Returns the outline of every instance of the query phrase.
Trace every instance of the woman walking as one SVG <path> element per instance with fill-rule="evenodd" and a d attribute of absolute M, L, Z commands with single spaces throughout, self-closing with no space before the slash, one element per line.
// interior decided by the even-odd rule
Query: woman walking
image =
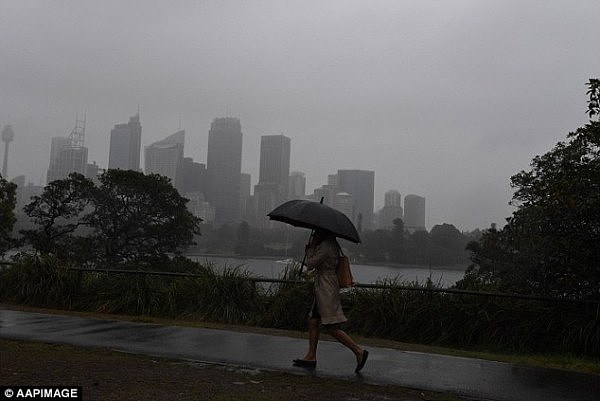
<path fill-rule="evenodd" d="M 338 279 L 336 273 L 336 269 L 340 252 L 340 247 L 336 240 L 334 235 L 322 230 L 316 230 L 306 248 L 306 264 L 309 270 L 315 269 L 314 286 L 314 301 L 308 319 L 308 329 L 309 339 L 308 350 L 303 359 L 293 359 L 294 365 L 303 367 L 312 368 L 316 367 L 317 361 L 316 357 L 320 331 L 320 324 L 327 333 L 351 350 L 355 355 L 357 364 L 355 370 L 356 374 L 364 367 L 369 353 L 354 342 L 350 336 L 340 329 L 339 325 L 347 320 L 343 312 L 340 300 Z"/>

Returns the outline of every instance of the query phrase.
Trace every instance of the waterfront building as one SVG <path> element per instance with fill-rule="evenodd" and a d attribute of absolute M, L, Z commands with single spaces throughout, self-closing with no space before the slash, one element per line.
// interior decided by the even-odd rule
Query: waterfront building
<path fill-rule="evenodd" d="M 337 187 L 339 192 L 345 192 L 352 195 L 354 203 L 352 216 L 349 216 L 359 230 L 364 229 L 372 229 L 374 217 L 374 171 L 360 170 L 338 170 L 337 177 Z"/>
<path fill-rule="evenodd" d="M 405 196 L 404 203 L 404 224 L 406 229 L 411 232 L 425 230 L 425 198 L 414 194 L 410 194 Z"/>

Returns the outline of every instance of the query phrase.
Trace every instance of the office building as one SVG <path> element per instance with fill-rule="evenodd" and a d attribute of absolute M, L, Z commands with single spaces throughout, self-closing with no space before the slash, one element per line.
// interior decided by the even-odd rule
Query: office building
<path fill-rule="evenodd" d="M 85 128 L 85 120 L 76 119 L 76 125 L 68 137 L 56 137 L 52 139 L 51 146 L 51 154 L 49 167 L 47 173 L 47 183 L 57 180 L 67 178 L 70 173 L 78 173 L 85 176 L 87 171 L 88 151 L 87 147 L 83 146 L 84 142 Z"/>
<path fill-rule="evenodd" d="M 306 178 L 304 173 L 296 171 L 291 172 L 289 179 L 288 199 L 304 199 L 306 196 Z"/>
<path fill-rule="evenodd" d="M 172 185 L 181 192 L 183 189 L 183 159 L 184 151 L 185 131 L 181 130 L 164 139 L 145 147 L 145 154 L 144 161 L 146 174 L 157 174 L 168 177 L 171 181 Z"/>
<path fill-rule="evenodd" d="M 111 131 L 110 138 L 109 160 L 108 169 L 118 169 L 140 171 L 140 165 L 141 139 L 142 127 L 140 121 L 139 113 L 130 118 L 128 123 L 115 125 Z"/>
<path fill-rule="evenodd" d="M 412 232 L 425 230 L 425 198 L 414 194 L 410 194 L 405 197 L 404 202 L 404 221 L 405 227 L 408 231 Z"/>
<path fill-rule="evenodd" d="M 36 185 L 30 182 L 25 184 L 26 179 L 25 175 L 20 175 L 11 180 L 11 182 L 17 185 L 16 196 L 16 211 L 20 212 L 23 207 L 31 202 L 31 198 L 34 196 L 38 196 L 43 193 L 44 187 Z"/>
<path fill-rule="evenodd" d="M 354 208 L 354 200 L 352 195 L 348 193 L 344 192 L 340 192 L 335 194 L 333 207 L 344 214 L 350 219 L 352 215 Z"/>
<path fill-rule="evenodd" d="M 335 196 L 339 191 L 337 184 L 337 174 L 329 174 L 327 178 L 327 184 L 315 189 L 312 196 L 313 200 L 317 202 L 321 202 L 326 205 L 333 207 L 335 206 Z M 351 218 L 351 214 L 347 217 Z"/>
<path fill-rule="evenodd" d="M 215 210 L 215 223 L 219 225 L 224 224 L 237 224 L 240 220 L 240 191 L 242 148 L 242 134 L 240 120 L 236 118 L 227 117 L 213 119 L 209 133 L 207 155 L 207 168 L 208 184 L 207 199 Z"/>
<path fill-rule="evenodd" d="M 402 199 L 401 194 L 395 190 L 391 190 L 385 193 L 385 203 L 383 208 L 379 212 L 379 228 L 384 229 L 390 229 L 394 227 L 393 221 L 398 218 L 403 219 Z"/>
<path fill-rule="evenodd" d="M 358 170 L 338 170 L 337 177 L 337 184 L 338 192 L 345 192 L 353 196 L 354 206 L 352 216 L 349 216 L 359 230 L 364 229 L 372 229 L 374 217 L 374 171 Z"/>
<path fill-rule="evenodd" d="M 181 181 L 182 189 L 180 192 L 184 194 L 189 193 L 200 193 L 205 197 L 207 190 L 207 175 L 206 164 L 196 162 L 190 157 L 184 157 L 182 160 L 181 173 Z"/>
<path fill-rule="evenodd" d="M 291 139 L 283 135 L 269 135 L 261 137 L 260 163 L 259 178 L 259 183 L 273 183 L 278 185 L 278 195 L 281 200 L 286 200 L 288 191 L 290 170 L 290 161 Z"/>
<path fill-rule="evenodd" d="M 88 163 L 86 167 L 86 171 L 85 176 L 96 183 L 100 183 L 99 182 L 98 176 L 102 173 L 100 167 L 96 164 L 95 160 L 93 163 Z"/>
<path fill-rule="evenodd" d="M 201 218 L 203 223 L 210 224 L 214 222 L 215 218 L 215 208 L 211 206 L 209 202 L 206 202 L 203 194 L 198 192 L 192 192 L 185 195 L 189 202 L 186 205 L 187 209 L 196 217 Z"/>
<path fill-rule="evenodd" d="M 251 194 L 251 175 L 246 173 L 242 173 L 240 180 L 240 219 L 249 223 L 254 221 L 253 220 L 255 216 L 254 210 L 249 208 L 251 204 L 250 200 Z"/>
<path fill-rule="evenodd" d="M 271 228 L 276 224 L 265 215 L 288 198 L 291 139 L 282 135 L 270 135 L 261 137 L 259 181 L 254 190 L 257 220 L 257 225 L 262 228 Z"/>

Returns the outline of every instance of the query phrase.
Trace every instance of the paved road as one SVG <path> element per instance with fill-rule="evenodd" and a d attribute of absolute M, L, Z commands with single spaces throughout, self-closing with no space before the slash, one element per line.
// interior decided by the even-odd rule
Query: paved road
<path fill-rule="evenodd" d="M 600 376 L 547 369 L 524 367 L 504 363 L 370 347 L 370 357 L 361 375 L 354 375 L 355 360 L 353 354 L 337 343 L 324 341 L 319 344 L 319 357 L 318 366 L 314 374 L 321 377 L 333 377 L 379 384 L 390 384 L 413 388 L 453 393 L 480 399 L 504 401 L 600 401 Z M 306 346 L 305 340 L 285 337 L 207 329 L 147 324 L 25 312 L 0 309 L 0 337 L 84 346 L 105 347 L 133 353 L 235 365 L 251 368 L 279 370 L 294 373 L 303 373 L 302 368 L 291 367 L 291 359 L 302 356 Z"/>

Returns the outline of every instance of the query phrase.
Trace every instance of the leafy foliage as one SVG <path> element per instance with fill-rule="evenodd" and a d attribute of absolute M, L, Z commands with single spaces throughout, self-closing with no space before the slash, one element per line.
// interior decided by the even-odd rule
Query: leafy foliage
<path fill-rule="evenodd" d="M 363 243 L 355 249 L 351 246 L 347 252 L 355 259 L 366 262 L 400 263 L 442 266 L 468 264 L 468 254 L 465 250 L 466 245 L 472 237 L 468 234 L 461 233 L 455 226 L 446 223 L 434 226 L 430 232 L 424 231 L 416 231 L 411 233 L 404 230 L 404 225 L 401 219 L 395 219 L 394 226 L 391 230 L 378 229 L 373 231 L 364 230 L 362 234 Z"/>
<path fill-rule="evenodd" d="M 569 134 L 566 141 L 560 142 L 546 154 L 533 158 L 530 171 L 522 171 L 511 177 L 511 186 L 516 189 L 511 203 L 518 208 L 501 231 L 491 229 L 486 232 L 478 244 L 471 244 L 469 248 L 473 254 L 473 267 L 460 286 L 488 283 L 501 290 L 558 297 L 600 299 L 600 273 L 598 269 L 600 258 L 600 122 L 593 121 Z M 590 101 L 590 105 L 598 100 L 594 97 Z M 597 85 L 593 92 L 597 94 Z"/>
<path fill-rule="evenodd" d="M 0 175 L 0 256 L 2 256 L 5 251 L 11 248 L 13 241 L 11 237 L 12 230 L 15 222 L 15 218 L 14 209 L 16 205 L 16 185 L 9 182 Z"/>
<path fill-rule="evenodd" d="M 75 258 L 90 246 L 76 247 L 75 232 L 88 224 L 87 218 L 90 211 L 92 194 L 95 185 L 81 174 L 74 173 L 67 179 L 54 181 L 48 184 L 41 195 L 34 196 L 29 204 L 24 207 L 25 212 L 38 227 L 37 229 L 26 230 L 22 231 L 25 240 L 37 250 L 44 254 L 51 254 L 68 259 Z"/>
<path fill-rule="evenodd" d="M 591 120 L 595 116 L 600 117 L 600 79 L 595 79 L 591 78 L 587 84 L 588 88 L 587 95 L 589 96 L 588 107 L 587 113 Z"/>
<path fill-rule="evenodd" d="M 100 186 L 94 191 L 93 202 L 94 210 L 87 219 L 92 230 L 92 237 L 98 263 L 111 266 L 117 263 L 134 261 L 145 262 L 162 258 L 166 253 L 175 252 L 182 247 L 193 244 L 193 235 L 199 233 L 198 227 L 200 220 L 187 211 L 185 198 L 181 197 L 166 177 L 155 174 L 146 175 L 130 170 L 108 170 L 100 176 Z"/>
<path fill-rule="evenodd" d="M 186 209 L 187 200 L 179 195 L 166 177 L 154 174 L 148 175 L 130 170 L 108 170 L 99 177 L 100 185 L 95 184 L 79 174 L 71 174 L 68 179 L 53 181 L 47 186 L 42 194 L 33 198 L 32 202 L 25 207 L 25 212 L 37 225 L 37 229 L 23 231 L 24 237 L 38 252 L 81 263 L 89 263 L 105 266 L 114 266 L 119 263 L 138 262 L 138 267 L 153 261 L 164 259 L 169 252 L 176 252 L 182 247 L 193 244 L 194 235 L 199 233 L 199 220 Z"/>

